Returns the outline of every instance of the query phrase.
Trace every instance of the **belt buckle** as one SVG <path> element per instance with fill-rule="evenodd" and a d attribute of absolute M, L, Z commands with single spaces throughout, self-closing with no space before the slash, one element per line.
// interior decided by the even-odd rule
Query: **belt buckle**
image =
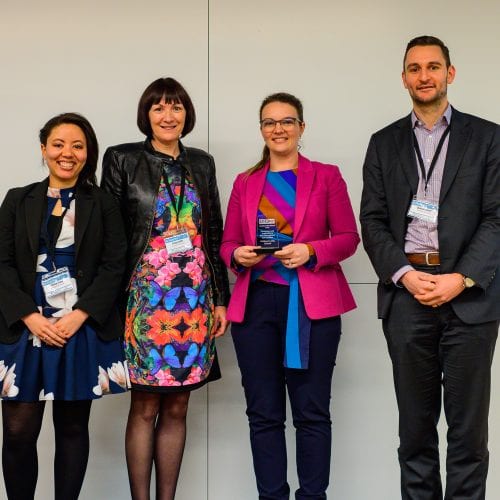
<path fill-rule="evenodd" d="M 427 266 L 432 266 L 432 265 L 429 260 L 429 255 L 435 255 L 438 253 L 436 252 L 426 252 L 425 255 L 425 262 Z"/>

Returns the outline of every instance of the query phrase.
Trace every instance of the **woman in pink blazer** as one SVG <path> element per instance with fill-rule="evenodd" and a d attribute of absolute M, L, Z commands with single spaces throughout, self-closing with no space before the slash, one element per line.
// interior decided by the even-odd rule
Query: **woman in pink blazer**
<path fill-rule="evenodd" d="M 354 254 L 359 241 L 355 220 L 345 183 L 337 166 L 310 161 L 298 153 L 300 139 L 305 127 L 302 104 L 296 97 L 286 93 L 269 95 L 260 106 L 260 128 L 265 144 L 263 156 L 256 166 L 238 176 L 234 184 L 229 203 L 220 255 L 237 277 L 227 316 L 233 322 L 232 333 L 246 397 L 251 442 L 259 499 L 288 500 L 290 491 L 286 476 L 287 466 L 285 435 L 286 395 L 288 391 L 296 434 L 296 453 L 299 484 L 295 499 L 325 499 L 329 480 L 331 445 L 331 423 L 329 409 L 332 377 L 341 330 L 340 315 L 356 307 L 339 262 Z"/>

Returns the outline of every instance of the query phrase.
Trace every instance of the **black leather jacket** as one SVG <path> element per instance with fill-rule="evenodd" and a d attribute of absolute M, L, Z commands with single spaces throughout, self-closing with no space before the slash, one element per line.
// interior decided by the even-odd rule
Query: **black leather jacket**
<path fill-rule="evenodd" d="M 144 142 L 131 143 L 114 146 L 106 150 L 103 160 L 101 187 L 113 195 L 120 204 L 126 228 L 129 247 L 127 255 L 126 280 L 127 288 L 134 271 L 146 248 L 149 241 L 154 217 L 155 205 L 164 163 L 168 161 L 168 157 L 154 150 L 148 140 Z M 227 270 L 219 255 L 223 226 L 219 195 L 216 180 L 214 159 L 207 152 L 194 148 L 186 148 L 181 145 L 182 163 L 189 173 L 201 201 L 201 211 L 202 241 L 210 271 L 213 291 L 214 306 L 226 306 L 229 300 L 229 290 Z"/>

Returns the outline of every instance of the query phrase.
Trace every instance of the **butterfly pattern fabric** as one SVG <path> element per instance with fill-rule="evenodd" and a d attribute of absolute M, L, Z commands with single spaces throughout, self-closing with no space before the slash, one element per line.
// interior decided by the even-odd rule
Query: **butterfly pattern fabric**
<path fill-rule="evenodd" d="M 187 176 L 183 203 L 177 221 L 177 215 L 165 183 L 169 182 L 177 201 L 180 193 L 182 165 L 174 160 L 165 166 L 156 202 L 155 214 L 149 243 L 134 273 L 129 291 L 125 335 L 125 351 L 132 385 L 156 387 L 166 390 L 173 388 L 178 390 L 184 386 L 192 386 L 203 383 L 209 375 L 215 355 L 215 344 L 210 334 L 213 321 L 213 301 L 211 295 L 210 278 L 201 239 L 201 207 L 199 198 L 189 176 Z M 193 248 L 188 251 L 169 255 L 165 243 L 166 234 L 178 226 L 186 228 L 189 233 Z"/>

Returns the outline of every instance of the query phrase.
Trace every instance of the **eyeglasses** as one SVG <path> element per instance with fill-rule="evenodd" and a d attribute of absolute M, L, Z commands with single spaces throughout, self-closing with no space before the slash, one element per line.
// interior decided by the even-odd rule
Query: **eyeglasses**
<path fill-rule="evenodd" d="M 260 121 L 260 125 L 262 129 L 267 132 L 270 132 L 274 130 L 278 124 L 285 130 L 289 130 L 293 129 L 296 123 L 300 125 L 303 122 L 297 118 L 293 117 L 286 117 L 280 120 L 276 120 L 269 118 L 264 119 Z"/>

